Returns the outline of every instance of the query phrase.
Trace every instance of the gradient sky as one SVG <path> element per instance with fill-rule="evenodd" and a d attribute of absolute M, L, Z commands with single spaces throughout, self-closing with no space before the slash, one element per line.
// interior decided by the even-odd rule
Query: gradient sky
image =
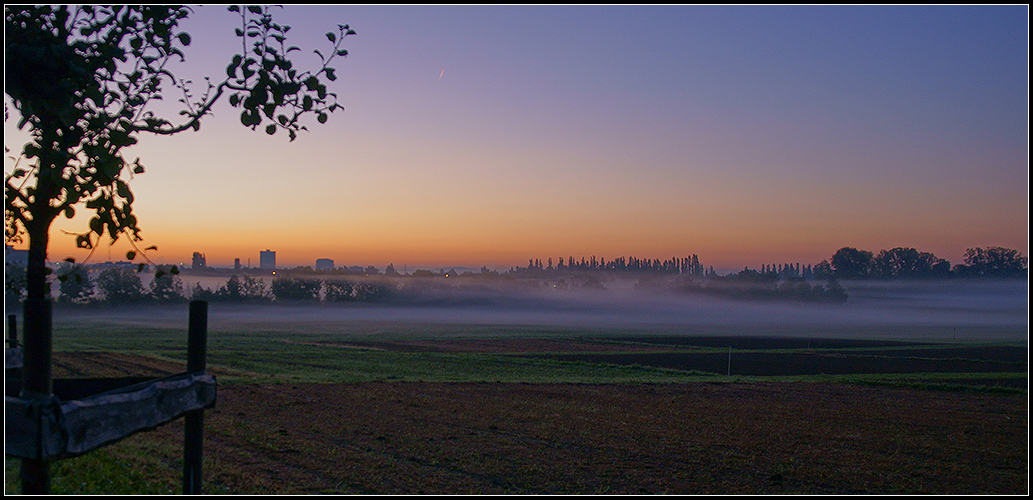
<path fill-rule="evenodd" d="M 345 22 L 359 33 L 346 41 L 350 55 L 334 64 L 340 78 L 330 86 L 345 108 L 294 141 L 241 127 L 238 112 L 223 102 L 196 133 L 143 138 L 126 157 L 140 157 L 148 171 L 131 181 L 143 235 L 155 262 L 188 262 L 193 251 L 205 252 L 210 265 L 231 265 L 235 257 L 257 266 L 259 250 L 275 249 L 279 266 L 313 265 L 316 258 L 331 258 L 339 265 L 394 265 L 399 269 L 525 265 L 530 258 L 637 256 L 659 258 L 697 254 L 705 265 L 728 270 L 785 262 L 817 263 L 845 245 L 872 251 L 911 246 L 960 264 L 966 247 L 1006 246 L 1028 255 L 1028 5 L 911 7 L 575 6 L 291 6 L 272 10 L 278 22 L 292 26 L 288 41 L 306 50 L 296 63 L 311 66 L 310 48 L 328 48 L 324 33 Z M 239 43 L 232 33 L 239 20 L 220 6 L 199 7 L 182 27 L 194 37 L 177 75 L 219 78 Z M 62 230 L 85 230 L 84 219 L 57 222 L 50 246 L 50 259 L 86 256 Z M 103 245 L 91 261 L 119 260 L 127 247 L 120 242 L 111 250 Z M 11 119 L 5 123 L 5 143 L 17 151 L 22 143 Z"/>

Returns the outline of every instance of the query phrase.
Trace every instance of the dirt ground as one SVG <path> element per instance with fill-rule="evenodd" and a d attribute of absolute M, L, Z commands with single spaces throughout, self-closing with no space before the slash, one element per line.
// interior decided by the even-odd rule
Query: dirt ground
<path fill-rule="evenodd" d="M 1026 397 L 808 383 L 611 385 L 534 384 L 367 383 L 339 385 L 220 386 L 218 404 L 205 417 L 205 484 L 234 492 L 257 494 L 347 493 L 356 494 L 570 494 L 593 493 L 642 494 L 672 493 L 685 494 L 1028 494 L 1028 426 Z M 180 421 L 130 439 L 181 441 Z M 167 457 L 171 468 L 178 467 L 175 456 Z"/>
<path fill-rule="evenodd" d="M 205 413 L 205 490 L 249 494 L 573 494 L 594 493 L 639 494 L 1028 494 L 1028 395 L 998 394 L 821 383 L 708 383 L 631 385 L 377 382 L 357 384 L 220 385 L 216 407 Z M 121 376 L 146 370 L 174 372 L 183 369 L 171 363 L 129 355 L 56 353 L 55 376 Z M 165 443 L 150 447 L 178 475 L 181 447 L 182 420 L 128 438 L 138 443 Z"/>

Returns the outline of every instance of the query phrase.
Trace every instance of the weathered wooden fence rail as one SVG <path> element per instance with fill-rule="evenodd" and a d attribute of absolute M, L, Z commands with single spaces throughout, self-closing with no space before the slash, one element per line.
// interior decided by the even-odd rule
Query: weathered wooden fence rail
<path fill-rule="evenodd" d="M 55 395 L 48 398 L 5 397 L 5 404 L 7 432 L 5 454 L 28 459 L 50 461 L 78 456 L 118 441 L 137 432 L 153 429 L 196 410 L 210 408 L 215 403 L 216 383 L 212 375 L 185 373 L 75 400 L 63 401 Z"/>
<path fill-rule="evenodd" d="M 201 467 L 203 432 L 203 410 L 215 406 L 217 384 L 214 377 L 206 372 L 207 302 L 195 301 L 190 303 L 187 372 L 159 379 L 124 378 L 118 379 L 84 379 L 50 380 L 50 303 L 26 305 L 26 314 L 45 314 L 47 328 L 36 338 L 31 338 L 27 330 L 23 350 L 8 349 L 5 358 L 8 384 L 21 384 L 20 392 L 7 387 L 5 393 L 5 454 L 23 458 L 22 471 L 23 493 L 49 493 L 48 462 L 81 455 L 113 443 L 138 432 L 153 429 L 181 417 L 185 417 L 183 494 L 201 494 Z M 12 338 L 9 343 L 16 345 L 16 323 L 8 317 Z M 29 311 L 30 307 L 38 307 L 43 310 Z M 45 366 L 36 366 L 45 360 Z"/>

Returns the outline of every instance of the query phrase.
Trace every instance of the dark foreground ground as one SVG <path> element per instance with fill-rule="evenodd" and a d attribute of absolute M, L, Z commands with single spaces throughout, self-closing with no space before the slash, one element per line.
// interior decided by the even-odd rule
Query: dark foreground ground
<path fill-rule="evenodd" d="M 711 382 L 664 384 L 561 384 L 374 382 L 357 384 L 221 384 L 217 406 L 205 416 L 205 491 L 218 493 L 271 494 L 343 493 L 348 494 L 572 494 L 595 493 L 638 494 L 1028 494 L 1028 391 L 1019 393 L 886 387 L 820 382 Z M 137 434 L 107 450 L 135 461 L 143 454 L 159 461 L 177 480 L 180 469 L 182 420 L 153 431 Z M 514 344 L 492 347 L 463 340 L 462 346 L 424 345 L 404 348 L 521 352 Z M 157 361 L 130 355 L 110 356 L 111 366 L 153 366 Z M 61 354 L 58 369 L 70 370 L 77 356 Z M 100 364 L 79 372 L 107 375 Z M 106 359 L 94 352 L 94 362 Z"/>
<path fill-rule="evenodd" d="M 219 404 L 207 420 L 206 452 L 212 459 L 207 479 L 232 491 L 263 493 L 491 493 L 562 494 L 595 493 L 653 494 L 660 493 L 766 494 L 791 493 L 1028 494 L 1028 408 L 1025 397 L 809 383 L 614 385 L 368 383 L 355 385 L 228 386 L 220 391 Z M 163 432 L 179 435 L 172 425 Z"/>

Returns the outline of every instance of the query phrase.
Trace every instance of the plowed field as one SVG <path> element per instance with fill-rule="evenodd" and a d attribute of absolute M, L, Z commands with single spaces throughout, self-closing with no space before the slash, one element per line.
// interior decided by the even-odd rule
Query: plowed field
<path fill-rule="evenodd" d="M 219 386 L 217 406 L 205 414 L 205 491 L 251 494 L 343 493 L 348 494 L 571 494 L 594 493 L 641 494 L 1028 494 L 1028 393 L 991 393 L 869 386 L 819 382 L 752 382 L 636 384 L 565 384 L 373 382 L 352 384 L 228 384 Z M 140 356 L 55 353 L 55 376 L 124 376 L 126 366 L 161 374 L 182 369 L 173 363 Z M 178 477 L 182 421 L 177 421 L 156 430 L 135 435 L 108 450 L 132 461 L 142 448 L 167 464 L 169 476 Z M 431 349 L 455 352 L 578 353 L 588 348 L 556 341 L 514 340 L 489 345 L 450 339 L 449 344 L 380 344 L 383 349 Z"/>

